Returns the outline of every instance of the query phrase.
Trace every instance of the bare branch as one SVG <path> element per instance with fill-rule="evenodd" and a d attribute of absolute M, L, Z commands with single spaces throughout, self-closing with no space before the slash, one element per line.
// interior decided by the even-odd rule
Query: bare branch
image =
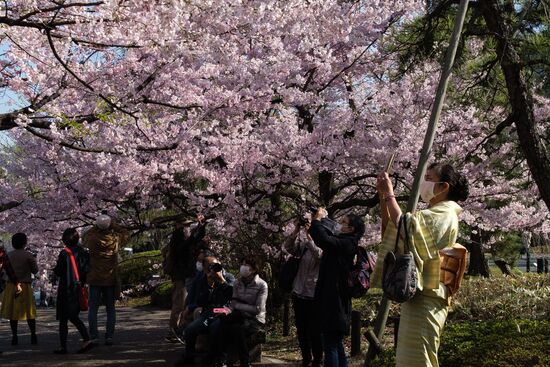
<path fill-rule="evenodd" d="M 2 212 L 16 207 L 22 204 L 22 202 L 18 201 L 11 201 L 4 203 L 0 203 L 0 212 Z"/>
<path fill-rule="evenodd" d="M 72 7 L 87 7 L 103 5 L 104 3 L 102 0 L 97 2 L 86 2 L 63 4 L 59 4 L 53 7 L 40 9 L 30 12 L 18 18 L 19 21 L 23 21 L 35 15 L 43 13 L 47 13 L 61 10 L 66 9 Z"/>

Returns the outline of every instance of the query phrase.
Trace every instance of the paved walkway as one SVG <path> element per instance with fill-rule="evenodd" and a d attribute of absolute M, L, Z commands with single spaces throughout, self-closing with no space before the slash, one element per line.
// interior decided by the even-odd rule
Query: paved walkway
<path fill-rule="evenodd" d="M 105 346 L 102 339 L 100 345 L 85 354 L 74 354 L 80 345 L 78 330 L 69 322 L 69 339 L 68 344 L 69 354 L 60 356 L 52 353 L 59 345 L 58 328 L 54 309 L 38 309 L 37 323 L 38 345 L 30 345 L 30 336 L 26 322 L 19 322 L 19 345 L 11 347 L 11 333 L 8 320 L 0 321 L 0 348 L 3 352 L 0 356 L 0 366 L 5 367 L 17 366 L 24 367 L 32 366 L 36 367 L 81 366 L 172 366 L 183 352 L 183 346 L 179 344 L 171 344 L 164 341 L 168 316 L 168 311 L 145 307 L 137 308 L 117 308 L 117 325 L 115 335 L 115 344 L 111 346 Z M 104 331 L 105 315 L 103 306 L 98 317 L 100 336 Z M 278 364 L 283 362 L 263 357 L 262 366 Z M 80 315 L 86 324 L 86 312 Z"/>

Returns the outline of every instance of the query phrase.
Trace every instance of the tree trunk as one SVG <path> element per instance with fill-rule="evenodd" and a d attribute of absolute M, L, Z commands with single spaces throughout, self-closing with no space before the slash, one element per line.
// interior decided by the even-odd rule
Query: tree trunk
<path fill-rule="evenodd" d="M 324 170 L 324 171 L 319 172 L 318 178 L 319 190 L 320 197 L 322 201 L 322 206 L 329 207 L 334 197 L 334 192 L 333 187 L 334 181 L 334 177 L 333 173 Z M 333 213 L 328 213 L 331 214 Z"/>
<path fill-rule="evenodd" d="M 487 261 L 484 254 L 483 250 L 482 237 L 478 234 L 472 234 L 472 242 L 469 243 L 467 247 L 470 252 L 470 258 L 468 270 L 468 275 L 474 276 L 478 276 L 480 275 L 487 278 L 490 277 L 490 273 Z"/>
<path fill-rule="evenodd" d="M 513 30 L 507 22 L 508 17 L 499 0 L 485 0 L 477 2 L 481 10 L 489 31 L 496 36 L 497 52 L 505 79 L 514 122 L 517 130 L 520 146 L 528 164 L 531 173 L 542 197 L 548 208 L 550 208 L 550 168 L 550 161 L 546 146 L 536 130 L 536 124 L 533 111 L 534 107 L 532 95 L 522 71 L 521 61 L 513 43 Z"/>
<path fill-rule="evenodd" d="M 500 260 L 496 260 L 495 263 L 499 268 L 504 275 L 509 276 L 513 276 L 510 265 L 503 260 L 499 259 Z"/>

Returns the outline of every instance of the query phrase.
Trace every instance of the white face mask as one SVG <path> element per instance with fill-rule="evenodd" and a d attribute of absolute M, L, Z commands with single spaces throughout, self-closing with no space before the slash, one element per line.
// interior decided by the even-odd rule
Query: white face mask
<path fill-rule="evenodd" d="M 249 266 L 247 265 L 241 265 L 239 271 L 239 272 L 241 276 L 246 278 L 247 277 L 252 274 Z"/>
<path fill-rule="evenodd" d="M 427 181 L 423 179 L 420 184 L 419 190 L 420 194 L 421 197 L 424 202 L 429 204 L 432 199 L 437 196 L 434 192 L 435 184 L 439 183 L 441 182 Z"/>
<path fill-rule="evenodd" d="M 203 271 L 203 265 L 201 261 L 197 261 L 196 264 L 196 270 L 200 272 Z"/>
<path fill-rule="evenodd" d="M 427 181 L 423 179 L 420 184 L 419 190 L 421 198 L 425 203 L 429 203 L 430 201 L 435 195 L 433 192 L 435 182 L 431 181 Z"/>

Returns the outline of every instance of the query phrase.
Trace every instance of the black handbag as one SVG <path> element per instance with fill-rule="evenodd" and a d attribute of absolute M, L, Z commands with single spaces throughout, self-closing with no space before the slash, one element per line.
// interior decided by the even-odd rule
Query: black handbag
<path fill-rule="evenodd" d="M 286 292 L 291 292 L 293 287 L 294 280 L 298 272 L 300 262 L 307 248 L 306 246 L 299 256 L 295 254 L 290 257 L 283 265 L 280 270 L 278 279 L 279 283 L 279 287 Z"/>
<path fill-rule="evenodd" d="M 417 275 L 414 257 L 410 251 L 409 242 L 409 237 L 405 215 L 402 215 L 399 221 L 394 251 L 388 252 L 384 258 L 382 278 L 382 286 L 384 293 L 388 299 L 398 303 L 402 303 L 408 301 L 415 295 L 417 287 Z M 398 254 L 398 243 L 402 226 L 404 229 L 404 254 Z"/>

